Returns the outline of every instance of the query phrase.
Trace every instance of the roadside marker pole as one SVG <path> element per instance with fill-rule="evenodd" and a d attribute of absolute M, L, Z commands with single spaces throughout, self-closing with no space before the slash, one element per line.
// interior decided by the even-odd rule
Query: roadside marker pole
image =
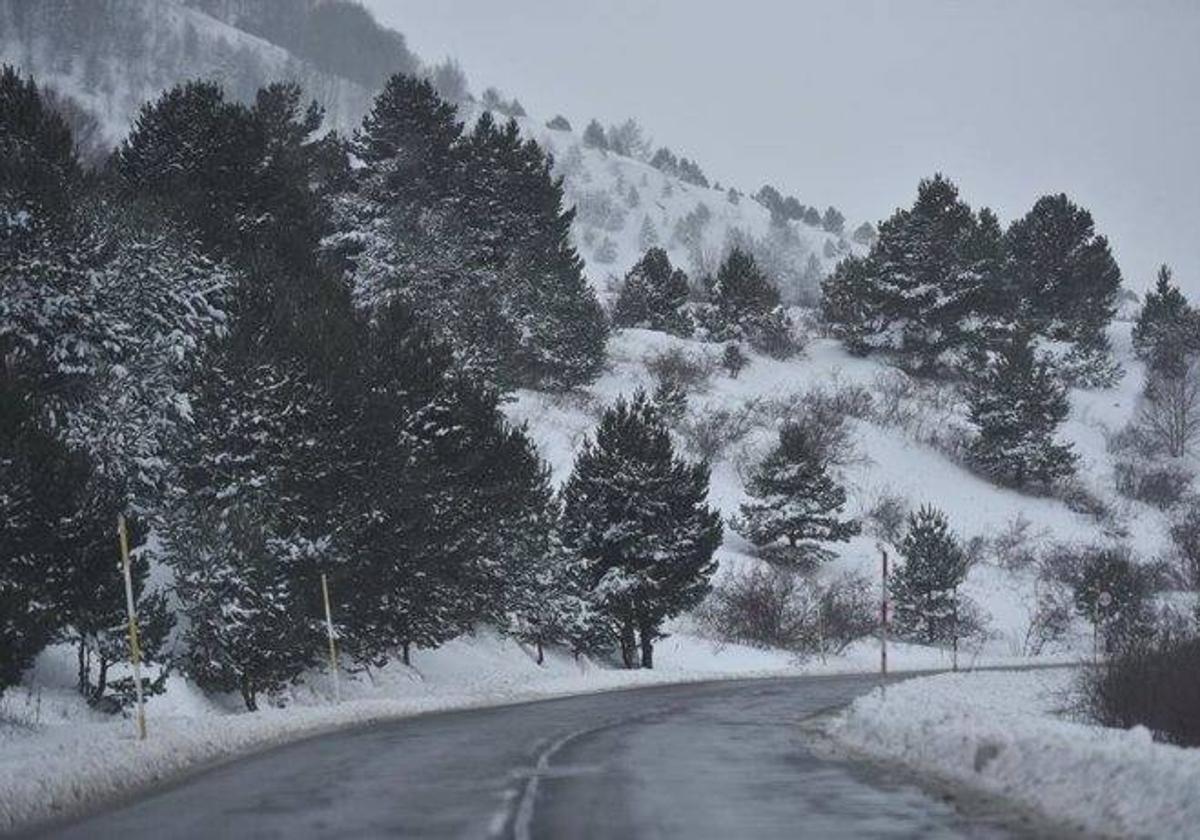
<path fill-rule="evenodd" d="M 335 692 L 335 701 L 340 704 L 340 684 L 338 674 L 335 638 L 331 612 L 331 607 L 327 577 L 326 573 L 322 573 L 322 586 L 329 648 L 330 666 Z"/>
<path fill-rule="evenodd" d="M 877 545 L 882 559 L 882 592 L 880 618 L 880 668 L 881 678 L 885 681 L 888 674 L 888 658 L 887 654 L 889 601 L 888 592 L 888 580 L 889 576 L 888 565 L 888 553 L 881 543 Z"/>
<path fill-rule="evenodd" d="M 122 562 L 128 618 L 128 632 L 136 693 L 138 736 L 140 741 L 146 739 L 146 726 L 141 671 L 141 656 L 139 634 L 134 603 L 131 567 L 128 545 L 128 536 L 126 523 L 124 515 L 118 515 L 118 532 Z"/>

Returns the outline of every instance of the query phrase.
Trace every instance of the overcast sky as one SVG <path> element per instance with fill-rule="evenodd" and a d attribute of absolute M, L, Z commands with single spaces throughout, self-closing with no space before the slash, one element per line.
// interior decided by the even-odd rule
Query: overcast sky
<path fill-rule="evenodd" d="M 1109 236 L 1130 287 L 1144 289 L 1159 262 L 1169 262 L 1189 292 L 1200 295 L 1200 0 L 1009 0 L 1005 2 L 782 0 L 366 0 L 382 21 L 405 33 L 413 50 L 430 62 L 450 54 L 461 61 L 476 92 L 491 84 L 520 99 L 530 113 L 545 119 L 561 111 L 579 128 L 593 115 L 606 124 L 632 115 L 656 141 L 697 160 L 711 178 L 752 191 L 768 181 L 807 204 L 836 205 L 852 220 L 876 220 L 913 200 L 918 179 L 939 170 L 952 177 L 971 206 L 991 205 L 1006 222 L 1024 213 L 1039 194 L 1064 191 L 1093 212 L 1099 231 Z"/>

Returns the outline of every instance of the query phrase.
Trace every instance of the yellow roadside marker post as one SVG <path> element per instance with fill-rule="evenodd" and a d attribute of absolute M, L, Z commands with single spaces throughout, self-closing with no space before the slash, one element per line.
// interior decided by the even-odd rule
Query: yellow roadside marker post
<path fill-rule="evenodd" d="M 128 631 L 136 694 L 138 735 L 140 741 L 146 739 L 146 726 L 141 675 L 141 655 L 138 628 L 134 603 L 131 568 L 128 544 L 128 536 L 125 518 L 123 515 L 118 515 L 118 532 L 122 562 L 122 570 L 124 579 L 128 620 Z"/>
<path fill-rule="evenodd" d="M 340 685 L 338 673 L 336 647 L 334 631 L 331 614 L 331 605 L 326 573 L 322 573 L 322 586 L 329 648 L 330 668 L 335 690 L 335 701 L 340 704 Z"/>

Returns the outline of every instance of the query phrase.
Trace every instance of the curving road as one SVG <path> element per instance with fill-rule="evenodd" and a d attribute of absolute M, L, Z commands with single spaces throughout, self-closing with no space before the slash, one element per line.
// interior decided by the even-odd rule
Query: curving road
<path fill-rule="evenodd" d="M 62 838 L 424 837 L 443 838 L 746 838 L 997 837 L 1032 836 L 1032 830 L 1001 809 L 966 814 L 886 770 L 855 765 L 818 748 L 799 723 L 872 688 L 874 677 L 844 676 L 711 683 L 630 690 L 482 710 L 438 714 L 320 736 L 210 769 L 136 801 L 45 834 Z"/>

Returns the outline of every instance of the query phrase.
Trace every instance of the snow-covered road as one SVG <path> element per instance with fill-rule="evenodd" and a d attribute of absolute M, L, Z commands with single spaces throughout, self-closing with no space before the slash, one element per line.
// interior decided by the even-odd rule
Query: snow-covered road
<path fill-rule="evenodd" d="M 325 836 L 502 837 L 1007 837 L 1025 833 L 1020 825 L 998 823 L 995 816 L 966 816 L 902 779 L 824 755 L 813 748 L 800 721 L 870 690 L 875 676 L 834 676 L 676 685 L 432 715 L 328 734 L 217 767 L 136 801 L 50 832 L 60 837 L 321 837 Z"/>

